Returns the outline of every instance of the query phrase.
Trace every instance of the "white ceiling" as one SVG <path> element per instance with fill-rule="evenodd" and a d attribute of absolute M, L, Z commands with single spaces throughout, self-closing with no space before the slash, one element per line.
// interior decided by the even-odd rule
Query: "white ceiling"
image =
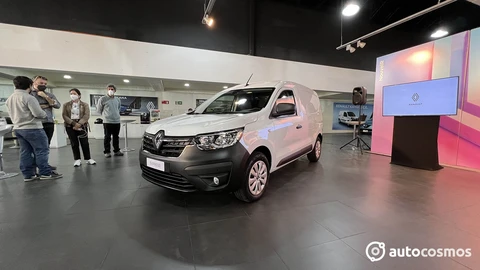
<path fill-rule="evenodd" d="M 40 75 L 48 78 L 50 86 L 56 87 L 63 86 L 86 85 L 105 85 L 112 83 L 119 87 L 125 88 L 130 87 L 133 89 L 140 87 L 147 88 L 152 88 L 155 90 L 161 90 L 162 86 L 165 91 L 177 90 L 184 91 L 196 91 L 217 92 L 223 90 L 223 86 L 233 86 L 233 83 L 215 83 L 209 82 L 187 81 L 169 80 L 157 78 L 126 77 L 114 75 L 91 74 L 83 73 L 65 72 L 45 70 L 41 70 L 18 68 L 8 69 L 8 73 L 0 71 L 0 77 L 11 80 L 14 76 L 23 75 L 30 77 Z M 63 75 L 70 75 L 72 79 L 65 79 Z M 125 83 L 123 79 L 128 79 L 130 83 Z M 184 86 L 187 82 L 190 86 L 188 87 Z"/>

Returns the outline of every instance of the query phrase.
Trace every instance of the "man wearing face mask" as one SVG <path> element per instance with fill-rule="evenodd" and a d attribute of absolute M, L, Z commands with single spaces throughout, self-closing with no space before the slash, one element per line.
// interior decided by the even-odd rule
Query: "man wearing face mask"
<path fill-rule="evenodd" d="M 100 98 L 97 104 L 97 112 L 103 116 L 104 120 L 104 153 L 106 158 L 111 158 L 111 146 L 110 144 L 112 140 L 114 155 L 117 156 L 123 156 L 124 154 L 120 151 L 119 142 L 119 135 L 121 126 L 120 121 L 120 116 L 121 102 L 119 98 L 115 97 L 116 89 L 115 85 L 109 84 L 107 87 L 107 95 Z"/>
<path fill-rule="evenodd" d="M 48 140 L 48 145 L 50 145 L 53 135 L 55 126 L 53 114 L 53 108 L 58 109 L 62 106 L 57 99 L 54 94 L 45 92 L 47 87 L 48 79 L 42 76 L 35 76 L 33 80 L 33 90 L 31 94 L 37 99 L 42 109 L 46 112 L 47 116 L 42 122 L 44 130 L 47 136 Z"/>
<path fill-rule="evenodd" d="M 60 178 L 63 176 L 54 172 L 48 163 L 49 155 L 49 149 L 47 143 L 47 138 L 43 129 L 42 120 L 47 117 L 46 113 L 40 106 L 36 99 L 30 95 L 33 81 L 27 77 L 19 76 L 14 78 L 13 82 L 15 86 L 15 92 L 8 98 L 6 103 L 8 111 L 14 125 L 15 134 L 20 144 L 20 169 L 24 177 L 25 182 L 33 181 L 38 179 L 43 180 L 51 180 Z M 39 167 L 39 176 L 36 176 L 35 168 Z"/>

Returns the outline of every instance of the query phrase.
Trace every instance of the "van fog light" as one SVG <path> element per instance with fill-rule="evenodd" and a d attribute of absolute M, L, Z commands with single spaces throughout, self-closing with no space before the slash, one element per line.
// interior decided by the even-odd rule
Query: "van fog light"
<path fill-rule="evenodd" d="M 217 185 L 219 184 L 219 178 L 215 177 L 213 179 L 214 184 Z"/>

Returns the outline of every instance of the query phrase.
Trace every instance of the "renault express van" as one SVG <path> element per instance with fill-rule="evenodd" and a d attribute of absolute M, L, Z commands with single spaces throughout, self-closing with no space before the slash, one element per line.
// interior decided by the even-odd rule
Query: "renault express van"
<path fill-rule="evenodd" d="M 348 125 L 351 124 L 352 121 L 358 121 L 358 118 L 354 112 L 348 111 L 340 111 L 338 117 L 338 121 L 339 123 L 343 123 Z"/>
<path fill-rule="evenodd" d="M 312 162 L 317 162 L 321 155 L 323 122 L 319 98 L 314 91 L 296 83 L 283 81 L 246 85 L 240 85 L 220 92 L 196 108 L 193 112 L 156 121 L 147 128 L 139 155 L 143 178 L 157 185 L 182 192 L 227 190 L 234 193 L 238 199 L 248 202 L 258 200 L 264 193 L 270 179 L 270 174 L 305 155 Z"/>

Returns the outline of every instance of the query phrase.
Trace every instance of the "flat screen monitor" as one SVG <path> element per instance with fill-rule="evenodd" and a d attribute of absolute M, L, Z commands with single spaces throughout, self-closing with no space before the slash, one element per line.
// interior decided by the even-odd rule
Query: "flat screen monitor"
<path fill-rule="evenodd" d="M 453 115 L 457 115 L 459 80 L 459 76 L 439 79 L 387 86 L 383 87 L 383 116 L 430 116 Z"/>

